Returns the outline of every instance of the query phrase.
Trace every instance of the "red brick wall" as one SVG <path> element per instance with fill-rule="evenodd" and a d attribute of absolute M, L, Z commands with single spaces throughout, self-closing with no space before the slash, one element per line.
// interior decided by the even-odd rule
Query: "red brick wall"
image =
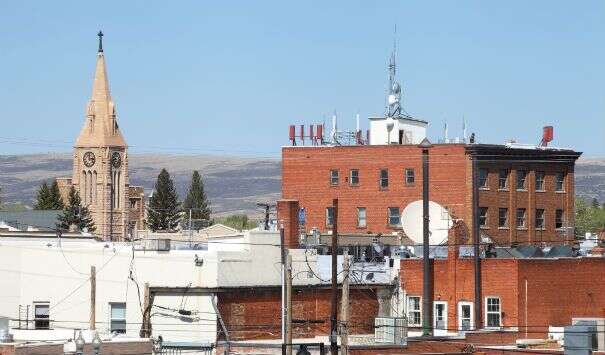
<path fill-rule="evenodd" d="M 399 207 L 401 213 L 408 203 L 422 199 L 422 150 L 416 146 L 404 145 L 395 146 L 350 146 L 328 147 L 287 147 L 282 149 L 282 198 L 300 200 L 300 206 L 306 208 L 306 230 L 316 227 L 325 232 L 328 228 L 325 223 L 325 208 L 332 205 L 333 198 L 339 198 L 339 233 L 389 233 L 398 230 L 387 225 L 387 207 Z M 431 200 L 448 207 L 458 218 L 470 218 L 466 195 L 470 193 L 470 185 L 465 184 L 468 166 L 464 145 L 437 145 L 430 149 L 430 158 Z M 357 228 L 357 207 L 365 207 L 367 212 L 367 228 Z M 379 171 L 384 168 L 389 169 L 389 186 L 386 190 L 379 187 Z M 413 168 L 415 173 L 415 184 L 405 185 L 404 172 L 405 168 Z M 359 169 L 359 186 L 351 186 L 348 180 L 351 169 Z M 340 180 L 338 186 L 331 186 L 329 176 L 332 169 L 338 169 Z"/>
<path fill-rule="evenodd" d="M 233 340 L 273 339 L 281 337 L 281 289 L 261 290 L 242 291 L 235 293 L 218 293 L 218 308 Z M 294 337 L 299 338 L 330 334 L 330 313 L 331 295 L 329 289 L 306 288 L 304 289 L 295 289 L 292 298 L 293 307 Z M 350 293 L 350 321 L 352 334 L 364 334 L 373 333 L 373 319 L 378 313 L 378 303 L 375 289 L 359 289 L 351 288 Z M 302 324 L 296 324 L 296 320 L 307 321 Z M 338 311 L 341 307 L 339 302 Z"/>
<path fill-rule="evenodd" d="M 283 224 L 284 230 L 284 243 L 287 248 L 297 248 L 299 245 L 299 226 L 298 215 L 300 206 L 298 201 L 281 199 L 277 201 L 277 217 L 280 224 Z"/>

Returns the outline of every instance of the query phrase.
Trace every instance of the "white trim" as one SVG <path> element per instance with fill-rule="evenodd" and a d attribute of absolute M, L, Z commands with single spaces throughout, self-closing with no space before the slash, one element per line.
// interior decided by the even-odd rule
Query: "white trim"
<path fill-rule="evenodd" d="M 423 305 L 422 296 L 412 295 L 407 294 L 405 298 L 405 314 L 408 320 L 408 326 L 412 326 L 417 327 L 422 326 L 422 309 Z M 413 297 L 419 299 L 419 307 L 420 319 L 419 323 L 413 323 L 409 316 L 410 312 L 409 305 L 409 299 Z"/>
<path fill-rule="evenodd" d="M 433 304 L 433 335 L 446 335 L 448 332 L 448 301 L 434 301 Z M 444 325 L 439 327 L 437 325 L 437 305 L 444 305 L 443 313 L 443 317 Z"/>
<path fill-rule="evenodd" d="M 469 306 L 470 308 L 470 329 L 467 330 L 473 330 L 475 329 L 474 318 L 474 314 L 473 303 L 469 301 L 459 301 L 458 304 L 458 308 L 457 319 L 458 329 L 461 331 L 467 331 L 462 329 L 462 306 Z"/>
<path fill-rule="evenodd" d="M 484 313 L 483 317 L 484 327 L 486 329 L 500 329 L 502 326 L 502 302 L 501 297 L 497 296 L 486 296 L 484 299 Z M 488 326 L 488 299 L 491 299 L 489 298 L 494 298 L 499 300 L 499 325 L 497 326 Z M 490 312 L 493 313 L 495 312 Z"/>

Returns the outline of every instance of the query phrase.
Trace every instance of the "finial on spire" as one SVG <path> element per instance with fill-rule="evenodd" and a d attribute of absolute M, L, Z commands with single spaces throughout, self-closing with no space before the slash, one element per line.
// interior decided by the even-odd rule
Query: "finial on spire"
<path fill-rule="evenodd" d="M 102 37 L 105 35 L 101 32 L 103 31 L 99 31 L 97 35 L 99 38 L 99 44 L 98 51 L 99 53 L 103 52 L 102 39 Z"/>

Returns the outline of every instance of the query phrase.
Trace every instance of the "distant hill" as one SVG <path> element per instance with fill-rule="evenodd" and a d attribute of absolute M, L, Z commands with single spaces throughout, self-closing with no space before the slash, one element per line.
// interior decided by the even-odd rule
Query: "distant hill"
<path fill-rule="evenodd" d="M 130 184 L 144 186 L 147 194 L 151 192 L 160 169 L 166 168 L 174 180 L 181 200 L 185 196 L 193 169 L 198 169 L 202 175 L 207 193 L 211 201 L 213 210 L 218 216 L 235 213 L 256 213 L 256 203 L 262 201 L 273 201 L 279 198 L 281 189 L 281 175 L 280 162 L 276 160 L 239 158 L 235 157 L 166 155 L 149 155 L 129 155 Z M 20 202 L 30 206 L 34 204 L 37 188 L 42 182 L 57 177 L 70 177 L 72 173 L 72 158 L 70 154 L 37 154 L 35 155 L 0 156 L 0 184 L 3 201 L 11 203 Z"/>
<path fill-rule="evenodd" d="M 201 172 L 213 210 L 218 216 L 235 213 L 257 214 L 255 203 L 262 201 L 274 201 L 280 197 L 281 185 L 281 168 L 279 160 L 208 156 L 158 155 L 144 154 L 146 155 L 130 155 L 129 160 L 131 185 L 143 185 L 148 194 L 152 189 L 159 170 L 164 167 L 169 171 L 175 182 L 180 197 L 184 198 L 192 171 L 196 169 Z M 58 177 L 71 176 L 72 162 L 70 154 L 38 154 L 34 155 L 0 156 L 0 184 L 3 200 L 7 202 L 20 202 L 31 206 L 34 202 L 36 190 L 43 180 Z M 605 202 L 605 158 L 583 158 L 578 161 L 576 168 L 576 194 L 588 200 L 596 197 L 601 203 Z"/>

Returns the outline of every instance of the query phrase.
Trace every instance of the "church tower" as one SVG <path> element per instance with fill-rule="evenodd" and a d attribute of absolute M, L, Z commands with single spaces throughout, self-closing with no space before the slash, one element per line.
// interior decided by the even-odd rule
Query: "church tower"
<path fill-rule="evenodd" d="M 88 206 L 94 221 L 96 228 L 95 234 L 106 240 L 122 241 L 126 239 L 131 231 L 129 227 L 129 183 L 127 145 L 120 131 L 117 119 L 116 107 L 111 97 L 110 93 L 102 41 L 103 33 L 99 32 L 99 46 L 97 55 L 92 94 L 87 106 L 85 123 L 77 139 L 74 147 L 72 185 L 79 192 L 83 205 Z"/>

